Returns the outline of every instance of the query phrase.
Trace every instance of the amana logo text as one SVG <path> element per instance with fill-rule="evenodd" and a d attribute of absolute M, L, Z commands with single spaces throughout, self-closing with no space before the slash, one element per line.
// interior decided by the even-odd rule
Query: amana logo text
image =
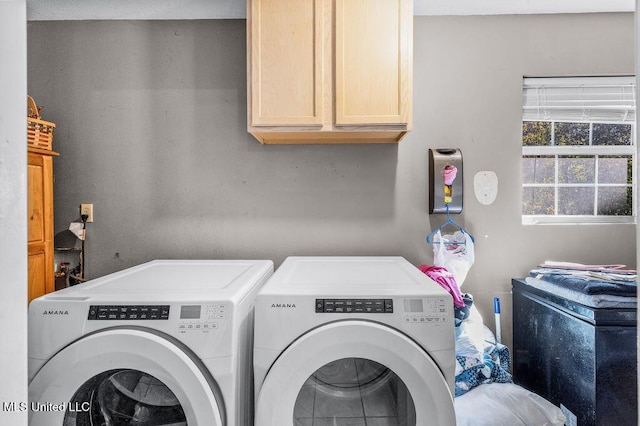
<path fill-rule="evenodd" d="M 273 303 L 271 306 L 271 308 L 296 308 L 296 305 L 293 303 L 289 304 L 281 303 L 283 304 L 277 303 Z"/>
<path fill-rule="evenodd" d="M 69 315 L 68 311 L 66 310 L 52 310 L 46 311 L 46 309 L 43 313 L 43 315 Z"/>

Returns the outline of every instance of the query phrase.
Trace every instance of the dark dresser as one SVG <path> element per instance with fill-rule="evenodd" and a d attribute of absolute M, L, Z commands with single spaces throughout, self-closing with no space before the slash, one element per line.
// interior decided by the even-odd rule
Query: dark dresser
<path fill-rule="evenodd" d="M 514 382 L 534 392 L 570 413 L 569 417 L 574 416 L 578 426 L 591 425 L 638 425 L 637 398 L 637 323 L 636 308 L 592 308 L 526 284 L 524 279 L 513 279 L 513 374 Z"/>

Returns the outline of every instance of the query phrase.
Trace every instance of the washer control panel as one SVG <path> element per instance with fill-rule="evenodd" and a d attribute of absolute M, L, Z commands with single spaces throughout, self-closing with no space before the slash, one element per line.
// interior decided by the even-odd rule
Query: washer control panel
<path fill-rule="evenodd" d="M 403 304 L 404 311 L 403 318 L 404 323 L 443 324 L 450 320 L 447 319 L 449 310 L 447 301 L 442 298 L 429 298 L 419 299 L 404 299 Z"/>
<path fill-rule="evenodd" d="M 170 305 L 90 305 L 88 316 L 88 320 L 169 320 Z"/>
<path fill-rule="evenodd" d="M 316 299 L 315 304 L 315 312 L 318 313 L 393 313 L 393 299 L 335 299 L 331 299 Z"/>
<path fill-rule="evenodd" d="M 178 331 L 181 333 L 192 332 L 207 332 L 218 329 L 227 316 L 227 304 L 223 303 L 212 303 L 214 304 L 196 305 L 182 305 L 180 308 L 180 316 L 178 322 Z"/>

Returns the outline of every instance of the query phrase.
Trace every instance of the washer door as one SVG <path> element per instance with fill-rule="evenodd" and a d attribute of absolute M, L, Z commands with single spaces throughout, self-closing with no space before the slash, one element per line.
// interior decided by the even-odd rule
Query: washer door
<path fill-rule="evenodd" d="M 260 390 L 256 404 L 256 426 L 309 425 L 396 425 L 400 426 L 455 425 L 453 398 L 443 375 L 431 357 L 409 338 L 391 328 L 377 323 L 362 321 L 342 321 L 329 324 L 313 330 L 302 336 L 286 349 L 271 367 Z"/>
<path fill-rule="evenodd" d="M 199 425 L 225 426 L 223 403 L 219 389 L 204 366 L 184 345 L 169 336 L 160 335 L 145 329 L 111 328 L 84 337 L 61 350 L 39 370 L 29 385 L 29 426 L 74 425 Z"/>

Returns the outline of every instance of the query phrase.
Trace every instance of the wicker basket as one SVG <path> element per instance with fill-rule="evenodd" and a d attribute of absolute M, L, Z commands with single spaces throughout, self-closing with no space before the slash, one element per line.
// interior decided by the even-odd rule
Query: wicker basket
<path fill-rule="evenodd" d="M 28 145 L 37 148 L 48 150 L 52 150 L 53 131 L 55 127 L 55 123 L 48 122 L 43 120 L 32 118 L 27 118 L 28 126 L 27 131 Z"/>
<path fill-rule="evenodd" d="M 55 127 L 54 123 L 42 120 L 39 112 L 41 108 L 37 106 L 32 97 L 28 96 L 27 123 L 27 136 L 28 146 L 46 150 L 52 150 L 53 131 Z"/>

